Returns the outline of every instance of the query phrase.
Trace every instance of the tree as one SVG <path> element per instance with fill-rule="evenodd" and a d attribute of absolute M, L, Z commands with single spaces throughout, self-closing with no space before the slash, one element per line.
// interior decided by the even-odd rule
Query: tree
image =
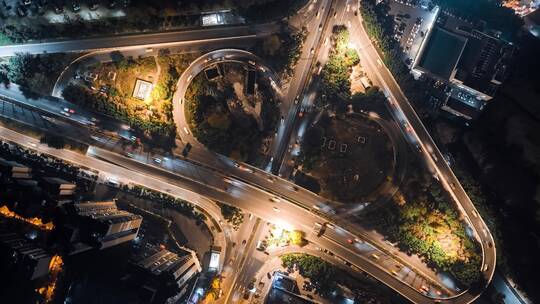
<path fill-rule="evenodd" d="M 64 148 L 66 144 L 65 139 L 61 136 L 50 134 L 46 134 L 40 138 L 40 143 L 45 143 L 49 146 L 56 149 L 62 149 Z"/>
<path fill-rule="evenodd" d="M 238 230 L 244 219 L 244 215 L 240 209 L 236 207 L 217 202 L 217 205 L 220 207 L 222 215 L 227 222 L 233 225 L 233 230 Z"/>
<path fill-rule="evenodd" d="M 306 240 L 304 239 L 305 235 L 304 231 L 294 230 L 289 233 L 289 239 L 292 244 L 300 246 L 304 246 L 306 244 Z"/>
<path fill-rule="evenodd" d="M 263 41 L 262 49 L 265 55 L 272 56 L 273 56 L 277 53 L 281 46 L 281 43 L 279 38 L 278 35 L 274 34 L 269 37 Z"/>

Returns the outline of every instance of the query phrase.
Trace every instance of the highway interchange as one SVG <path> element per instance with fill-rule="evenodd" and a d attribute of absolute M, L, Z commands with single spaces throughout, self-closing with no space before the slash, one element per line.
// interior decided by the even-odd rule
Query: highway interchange
<path fill-rule="evenodd" d="M 405 255 L 383 241 L 383 237 L 337 217 L 331 212 L 335 206 L 324 206 L 324 199 L 304 189 L 296 190 L 290 182 L 244 164 L 240 167 L 233 161 L 204 149 L 181 126 L 177 132 L 196 145 L 187 160 L 180 157 L 136 154 L 134 158 L 127 158 L 118 143 L 122 139 L 95 129 L 90 118 L 96 116 L 61 100 L 53 103 L 48 100 L 28 100 L 13 88 L 0 90 L 0 95 L 12 102 L 37 111 L 66 123 L 88 128 L 88 139 L 92 146 L 88 154 L 83 155 L 68 151 L 51 149 L 39 144 L 36 140 L 6 129 L 0 130 L 2 138 L 40 151 L 101 172 L 105 180 L 112 177 L 123 182 L 137 184 L 185 198 L 206 210 L 216 210 L 208 199 L 232 203 L 266 221 L 311 232 L 315 222 L 330 221 L 337 224 L 335 229 L 330 229 L 320 238 L 308 233 L 307 240 L 351 263 L 353 268 L 367 272 L 414 303 L 470 303 L 480 295 L 481 290 L 458 292 L 440 284 L 441 278 L 428 269 L 419 259 Z M 393 115 L 400 125 L 407 140 L 412 145 L 421 147 L 423 158 L 445 188 L 455 200 L 466 221 L 471 225 L 482 248 L 483 258 L 482 268 L 486 286 L 495 271 L 495 249 L 492 236 L 430 136 L 390 73 L 384 66 L 362 26 L 359 14 L 354 14 L 359 5 L 355 1 L 319 1 L 300 13 L 313 17 L 307 25 L 309 33 L 302 54 L 286 93 L 280 96 L 282 100 L 281 110 L 286 114 L 286 120 L 272 146 L 276 164 L 272 164 L 272 171 L 288 176 L 286 148 L 302 128 L 302 122 L 297 119 L 300 107 L 310 106 L 310 94 L 306 90 L 316 59 L 323 61 L 328 50 L 323 42 L 330 33 L 332 24 L 342 23 L 348 25 L 354 45 L 372 81 L 383 89 L 389 99 Z M 146 49 L 212 43 L 216 50 L 197 59 L 206 64 L 226 59 L 242 61 L 264 69 L 264 73 L 271 73 L 261 60 L 239 50 L 227 50 L 232 39 L 257 39 L 279 29 L 274 23 L 253 27 L 211 28 L 202 30 L 176 33 L 135 35 L 118 38 L 55 42 L 13 47 L 0 47 L 0 56 L 13 55 L 14 51 L 36 53 L 98 50 L 105 53 L 115 50 L 139 52 Z M 201 65 L 194 65 L 181 76 L 174 106 L 181 105 L 181 89 L 187 88 L 189 76 L 201 70 Z M 66 118 L 58 114 L 65 104 L 77 109 L 77 116 Z M 388 270 L 400 264 L 404 272 L 394 276 Z M 124 132 L 119 124 L 111 120 L 111 128 L 118 133 Z M 431 286 L 427 295 L 418 290 L 423 283 Z M 183 116 L 175 110 L 175 121 L 182 123 Z M 370 258 L 372 252 L 382 256 L 381 260 Z M 159 165 L 152 161 L 157 157 L 165 160 Z M 272 203 L 271 198 L 278 196 L 280 203 Z M 107 138 L 102 143 L 96 142 L 94 138 Z M 294 102 L 298 95 L 301 100 L 298 104 Z M 279 80 L 275 79 L 276 86 L 279 91 Z M 107 118 L 99 118 L 105 124 Z M 347 242 L 351 240 L 359 239 L 351 244 Z M 407 123 L 412 131 L 407 131 Z M 446 297 L 438 297 L 439 292 Z M 286 214 L 287 222 L 282 221 Z"/>

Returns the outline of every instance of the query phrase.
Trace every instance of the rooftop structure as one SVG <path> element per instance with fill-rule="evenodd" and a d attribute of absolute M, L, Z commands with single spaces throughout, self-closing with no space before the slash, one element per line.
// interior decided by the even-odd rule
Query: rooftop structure
<path fill-rule="evenodd" d="M 423 72 L 429 73 L 433 76 L 442 80 L 448 80 L 452 79 L 456 71 L 459 59 L 465 48 L 467 42 L 466 38 L 453 33 L 438 27 L 436 27 L 432 30 L 431 35 L 422 52 L 415 68 Z"/>
<path fill-rule="evenodd" d="M 22 179 L 26 179 L 31 178 L 32 169 L 28 167 L 14 161 L 8 161 L 0 157 L 0 173 L 2 177 L 7 178 Z"/>
<path fill-rule="evenodd" d="M 142 217 L 122 210 L 117 209 L 115 202 L 85 202 L 65 205 L 68 215 L 68 220 L 64 228 L 68 235 L 71 243 L 81 242 L 89 246 L 81 246 L 85 250 L 89 248 L 104 249 L 133 240 L 137 236 L 138 230 L 142 221 Z M 80 248 L 75 243 L 71 245 Z"/>
<path fill-rule="evenodd" d="M 506 78 L 509 63 L 514 51 L 514 46 L 508 42 L 475 29 L 473 25 L 459 19 L 442 14 L 437 22 L 438 25 L 434 27 L 428 32 L 412 68 L 413 74 L 433 79 L 445 85 L 445 93 L 441 100 L 443 105 L 441 109 L 456 116 L 469 120 L 477 117 L 479 112 L 483 109 L 487 102 L 493 98 L 498 88 Z"/>
<path fill-rule="evenodd" d="M 513 51 L 513 46 L 502 40 L 488 35 L 477 30 L 466 31 L 463 26 L 459 32 L 446 29 L 436 26 L 429 34 L 426 42 L 420 53 L 413 70 L 448 83 L 473 95 L 477 100 L 487 101 L 491 99 L 506 76 L 507 62 Z"/>
<path fill-rule="evenodd" d="M 151 92 L 152 92 L 153 87 L 152 83 L 144 80 L 138 79 L 137 78 L 133 93 L 133 97 L 143 100 L 145 100 L 149 97 Z"/>
<path fill-rule="evenodd" d="M 137 275 L 146 294 L 146 300 L 150 303 L 159 303 L 172 296 L 177 298 L 181 297 L 187 293 L 188 282 L 202 271 L 199 261 L 193 252 L 181 251 L 177 254 L 163 248 L 147 244 L 140 253 L 132 258 L 132 263 L 136 269 Z"/>
<path fill-rule="evenodd" d="M 42 177 L 39 183 L 40 187 L 46 192 L 50 200 L 55 201 L 59 205 L 70 202 L 72 201 L 77 186 L 74 184 L 60 178 L 54 177 Z"/>
<path fill-rule="evenodd" d="M 9 232 L 4 232 L 0 231 L 0 254 L 2 267 L 6 269 L 7 273 L 11 273 L 24 279 L 32 280 L 43 277 L 49 273 L 49 267 L 52 257 L 42 249 L 36 246 L 17 234 Z"/>
<path fill-rule="evenodd" d="M 277 271 L 275 271 L 272 280 L 272 285 L 264 301 L 265 304 L 305 304 L 309 304 L 316 303 L 305 297 L 298 294 L 297 292 L 298 288 L 295 279 L 290 277 L 287 275 Z"/>

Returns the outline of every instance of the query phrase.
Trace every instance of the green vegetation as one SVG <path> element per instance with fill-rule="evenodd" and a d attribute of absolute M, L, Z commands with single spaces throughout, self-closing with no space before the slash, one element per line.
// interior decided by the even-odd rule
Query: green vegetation
<path fill-rule="evenodd" d="M 454 206 L 449 203 L 447 198 L 438 184 L 433 181 L 429 175 L 423 176 L 417 175 L 407 181 L 403 188 L 404 193 L 398 192 L 394 198 L 394 202 L 383 209 L 372 210 L 363 214 L 363 220 L 379 230 L 393 242 L 398 242 L 399 247 L 406 252 L 423 256 L 429 265 L 439 270 L 446 271 L 453 275 L 457 281 L 465 286 L 469 286 L 480 279 L 480 273 L 481 257 L 478 245 L 466 234 L 465 225 L 460 219 L 459 215 Z"/>
<path fill-rule="evenodd" d="M 63 91 L 63 96 L 66 100 L 111 116 L 127 123 L 132 127 L 143 132 L 145 136 L 143 140 L 149 141 L 152 146 L 162 148 L 167 150 L 174 146 L 176 130 L 172 115 L 172 99 L 177 81 L 180 75 L 196 55 L 169 55 L 165 53 L 156 58 L 148 57 L 135 59 L 131 58 L 125 58 L 120 52 L 114 52 L 110 55 L 113 61 L 109 63 L 97 63 L 87 69 L 84 73 L 91 73 L 99 77 L 88 85 L 80 83 L 69 84 Z M 138 78 L 155 84 L 150 96 L 144 100 L 132 96 L 136 82 Z M 100 92 L 97 88 L 108 88 L 106 92 Z"/>
<path fill-rule="evenodd" d="M 58 77 L 65 67 L 73 60 L 74 56 L 60 53 L 58 54 L 42 54 L 34 55 L 22 53 L 18 53 L 14 56 L 9 58 L 7 62 L 0 67 L 0 81 L 6 83 L 9 81 L 20 85 L 42 95 L 50 95 L 53 87 Z M 5 77 L 7 75 L 7 81 Z"/>
<path fill-rule="evenodd" d="M 11 39 L 9 37 L 2 33 L 0 33 L 0 46 L 5 45 L 7 45 L 11 43 Z"/>
<path fill-rule="evenodd" d="M 291 244 L 299 246 L 303 246 L 306 245 L 307 241 L 305 239 L 305 233 L 302 231 L 298 230 L 294 230 L 289 232 L 288 237 Z"/>
<path fill-rule="evenodd" d="M 174 197 L 170 195 L 146 188 L 141 186 L 136 185 L 134 186 L 124 186 L 122 190 L 138 198 L 146 200 L 151 201 L 156 204 L 164 207 L 172 209 L 184 215 L 189 218 L 196 220 L 198 225 L 202 224 L 206 220 L 206 216 L 202 213 L 196 210 L 195 206 L 189 202 L 179 198 Z"/>
<path fill-rule="evenodd" d="M 326 295 L 335 289 L 337 283 L 336 280 L 337 269 L 327 262 L 318 257 L 307 254 L 286 254 L 281 256 L 282 266 L 286 268 L 292 268 L 296 264 L 302 276 L 309 279 L 323 295 Z"/>
<path fill-rule="evenodd" d="M 51 134 L 46 134 L 40 138 L 40 143 L 45 143 L 50 147 L 57 149 L 62 149 L 65 147 L 66 143 L 64 137 L 62 136 Z"/>
<path fill-rule="evenodd" d="M 337 110 L 344 113 L 347 105 L 351 98 L 350 88 L 351 86 L 350 78 L 352 67 L 360 62 L 357 52 L 353 49 L 349 47 L 349 31 L 343 26 L 335 26 L 333 30 L 332 42 L 334 46 L 329 56 L 328 61 L 322 69 L 317 104 L 322 105 L 331 104 Z"/>
<path fill-rule="evenodd" d="M 386 66 L 391 72 L 394 77 L 409 100 L 419 107 L 426 96 L 426 90 L 422 82 L 415 81 L 408 68 L 402 60 L 402 52 L 398 42 L 393 39 L 393 20 L 388 16 L 389 7 L 383 2 L 377 5 L 375 0 L 361 0 L 360 11 L 362 15 L 364 26 L 368 35 L 374 40 L 383 61 Z M 419 110 L 423 110 L 420 106 Z"/>
<path fill-rule="evenodd" d="M 376 87 L 371 86 L 363 93 L 356 93 L 351 96 L 351 103 L 354 111 L 357 112 L 365 111 L 378 113 L 381 117 L 386 118 L 390 118 L 390 114 L 386 106 L 388 102 L 387 99 L 381 91 Z"/>
<path fill-rule="evenodd" d="M 263 40 L 259 40 L 255 48 L 254 52 L 258 54 L 268 62 L 274 70 L 287 76 L 291 77 L 293 73 L 293 70 L 300 57 L 302 48 L 307 35 L 307 30 L 304 26 L 298 33 L 292 34 L 289 29 L 270 36 Z"/>
<path fill-rule="evenodd" d="M 497 266 L 500 271 L 504 273 L 509 273 L 511 269 L 508 264 L 508 257 L 506 247 L 502 237 L 502 233 L 498 227 L 503 227 L 500 220 L 489 203 L 488 198 L 482 186 L 469 173 L 461 167 L 462 162 L 461 160 L 457 160 L 453 167 L 453 170 L 465 191 L 474 204 L 480 215 L 488 227 L 495 241 L 494 245 L 497 249 Z"/>
<path fill-rule="evenodd" d="M 333 265 L 318 257 L 307 254 L 302 254 L 296 253 L 294 254 L 286 254 L 281 256 L 282 266 L 287 269 L 291 270 L 296 266 L 303 277 L 307 279 L 312 283 L 319 294 L 324 298 L 335 301 L 335 296 L 334 292 L 339 288 L 345 287 L 351 291 L 355 303 L 366 303 L 377 304 L 390 302 L 385 295 L 391 292 L 370 278 L 357 274 L 353 275 Z"/>
<path fill-rule="evenodd" d="M 71 18 L 61 15 L 54 16 L 58 18 L 62 18 L 64 22 L 53 23 L 45 16 L 32 16 L 32 22 L 21 22 L 20 16 L 4 19 L 0 27 L 0 35 L 7 38 L 6 42 L 22 43 L 31 40 L 37 40 L 57 38 L 82 38 L 81 35 L 90 36 L 102 36 L 114 34 L 147 32 L 200 26 L 201 12 L 217 11 L 229 9 L 251 21 L 268 21 L 290 16 L 304 5 L 308 0 L 223 0 L 201 1 L 196 0 L 176 1 L 172 0 L 152 1 L 132 0 L 128 8 L 122 10 L 126 15 L 121 18 L 109 15 L 106 8 L 104 14 L 98 19 L 87 21 L 80 18 Z M 227 16 L 228 19 L 233 19 L 238 17 Z"/>
<path fill-rule="evenodd" d="M 239 64 L 220 64 L 224 76 L 216 80 L 208 81 L 202 72 L 194 78 L 185 95 L 185 103 L 187 120 L 194 135 L 198 140 L 210 149 L 214 151 L 240 161 L 246 161 L 255 165 L 261 162 L 262 157 L 261 148 L 265 139 L 274 132 L 279 116 L 279 111 L 270 86 L 267 80 L 261 77 L 257 78 L 257 88 L 254 95 L 246 95 L 243 88 L 245 73 L 244 69 Z"/>
<path fill-rule="evenodd" d="M 236 207 L 228 205 L 223 203 L 217 202 L 217 205 L 220 207 L 222 216 L 224 217 L 226 221 L 232 225 L 234 230 L 238 230 L 241 224 L 243 223 L 244 219 L 244 215 L 242 212 L 242 210 Z"/>

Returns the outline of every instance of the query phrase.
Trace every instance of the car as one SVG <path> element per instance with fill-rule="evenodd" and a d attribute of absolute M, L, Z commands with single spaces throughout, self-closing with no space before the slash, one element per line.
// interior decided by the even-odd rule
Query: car
<path fill-rule="evenodd" d="M 34 5 L 34 7 L 38 15 L 40 15 L 40 16 L 45 14 L 45 10 L 42 4 L 41 6 L 38 1 Z"/>
<path fill-rule="evenodd" d="M 378 260 L 380 258 L 377 254 L 373 253 L 372 252 L 371 256 L 373 259 Z"/>
<path fill-rule="evenodd" d="M 322 31 L 322 24 L 319 24 L 318 30 L 321 31 Z"/>
<path fill-rule="evenodd" d="M 243 246 L 245 246 L 247 242 L 246 240 L 243 240 L 242 243 Z"/>
<path fill-rule="evenodd" d="M 70 114 L 69 113 L 64 111 L 60 111 L 61 114 L 67 117 L 70 117 Z"/>
<path fill-rule="evenodd" d="M 130 158 L 133 158 L 135 156 L 130 152 L 126 152 L 126 156 Z"/>
<path fill-rule="evenodd" d="M 326 46 L 328 44 L 329 40 L 329 39 L 327 36 L 324 41 L 324 45 Z"/>
<path fill-rule="evenodd" d="M 331 229 L 335 229 L 335 226 L 332 224 L 328 222 L 324 225 L 327 225 L 325 226 Z"/>
<path fill-rule="evenodd" d="M 294 101 L 295 106 L 297 103 L 298 105 L 299 99 L 299 95 L 297 95 Z"/>
<path fill-rule="evenodd" d="M 75 110 L 65 107 L 62 109 L 66 112 L 73 113 L 75 113 Z"/>
<path fill-rule="evenodd" d="M 88 2 L 88 6 L 91 11 L 97 10 L 99 7 L 99 3 L 97 1 L 93 1 L 89 3 Z"/>
<path fill-rule="evenodd" d="M 276 196 L 269 198 L 269 200 L 275 203 L 279 203 L 280 201 L 281 200 L 277 197 Z"/>
<path fill-rule="evenodd" d="M 334 11 L 333 17 L 336 18 L 337 18 L 337 11 Z"/>
<path fill-rule="evenodd" d="M 281 116 L 280 123 L 283 124 L 284 122 L 284 116 Z"/>
<path fill-rule="evenodd" d="M 273 209 L 274 211 L 279 213 L 280 211 L 280 209 L 274 206 Z"/>
<path fill-rule="evenodd" d="M 75 1 L 72 4 L 72 8 L 74 13 L 75 13 L 79 12 L 81 8 L 79 2 Z"/>
<path fill-rule="evenodd" d="M 187 157 L 192 147 L 192 146 L 188 141 L 182 151 L 182 156 Z"/>
<path fill-rule="evenodd" d="M 110 178 L 106 181 L 106 185 L 117 188 L 119 188 L 120 184 L 115 179 L 111 178 Z"/>
<path fill-rule="evenodd" d="M 396 270 L 391 270 L 391 273 L 395 276 L 399 275 L 398 274 Z"/>
<path fill-rule="evenodd" d="M 63 14 L 64 12 L 64 8 L 62 3 L 55 1 L 54 1 L 53 5 L 55 13 L 58 14 Z"/>
<path fill-rule="evenodd" d="M 302 108 L 299 113 L 298 115 L 299 117 L 303 117 L 305 111 L 306 110 Z"/>
<path fill-rule="evenodd" d="M 310 50 L 310 53 L 313 54 L 314 54 L 314 50 L 313 46 Z"/>
<path fill-rule="evenodd" d="M 162 159 L 158 158 L 154 158 L 153 161 L 158 164 L 161 164 L 162 163 Z"/>
<path fill-rule="evenodd" d="M 189 135 L 190 134 L 188 129 L 186 128 L 188 127 L 183 127 L 184 132 Z"/>
<path fill-rule="evenodd" d="M 27 9 L 25 7 L 21 6 L 20 5 L 17 9 L 17 14 L 21 17 L 25 17 L 27 14 Z"/>
<path fill-rule="evenodd" d="M 256 249 L 259 251 L 264 251 L 266 249 L 267 245 L 266 241 L 264 240 L 260 240 L 257 242 Z M 270 279 L 269 273 L 266 275 L 269 276 Z"/>
<path fill-rule="evenodd" d="M 347 243 L 352 244 L 353 244 L 353 240 L 351 239 L 347 239 Z"/>

